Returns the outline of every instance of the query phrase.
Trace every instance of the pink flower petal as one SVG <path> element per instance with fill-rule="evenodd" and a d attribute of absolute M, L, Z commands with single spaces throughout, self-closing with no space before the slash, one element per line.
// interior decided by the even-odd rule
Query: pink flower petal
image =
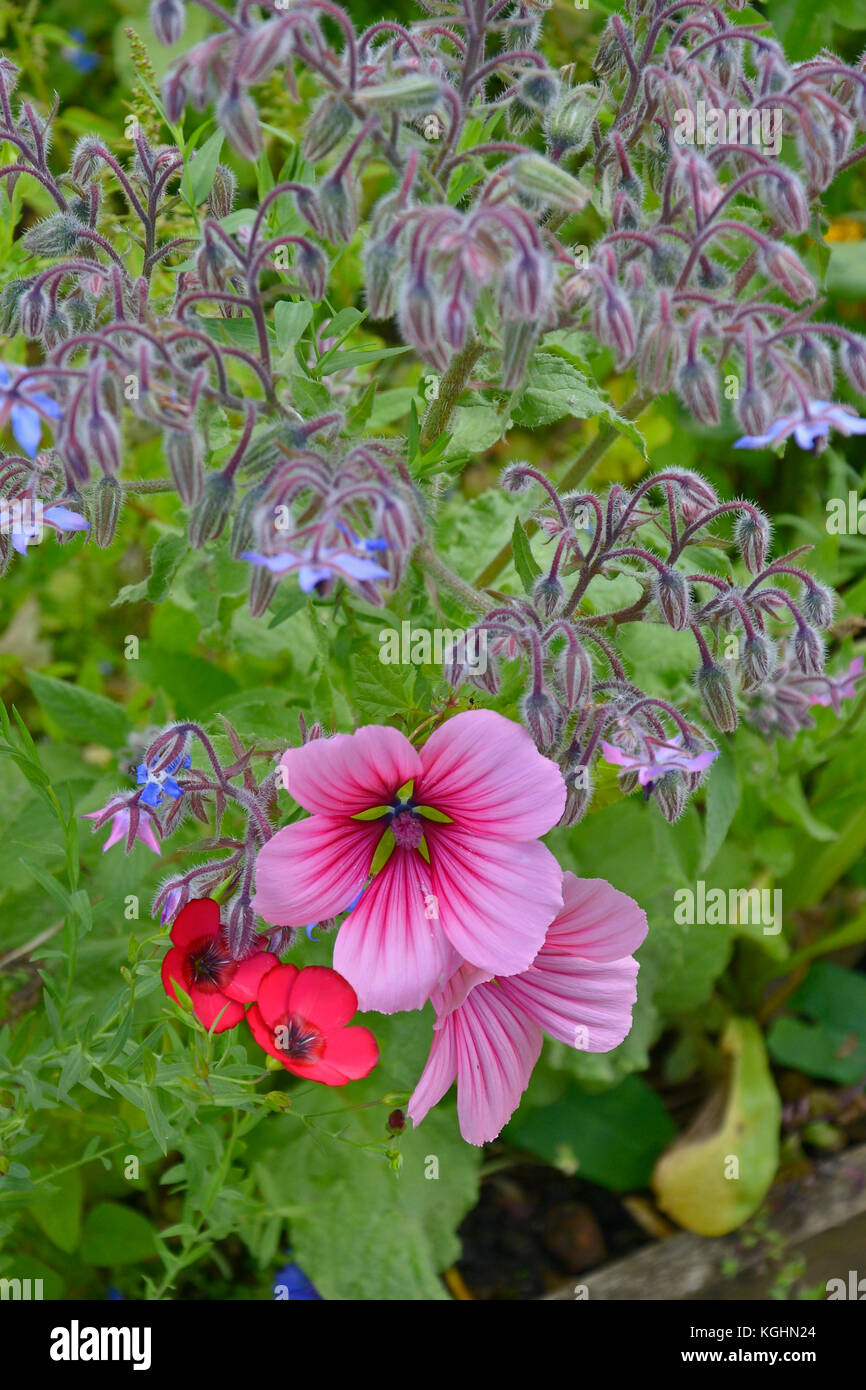
<path fill-rule="evenodd" d="M 584 958 L 598 962 L 615 961 L 634 952 L 645 939 L 648 927 L 645 913 L 632 898 L 601 879 L 580 879 L 567 870 L 563 875 L 563 907 L 550 926 L 543 950 L 571 951 Z"/>
<path fill-rule="evenodd" d="M 449 1016 L 443 1028 L 454 1030 L 457 1059 L 458 1093 L 458 1115 L 461 1133 L 467 1142 L 479 1145 L 496 1138 L 517 1107 L 540 1054 L 543 1040 L 541 1029 L 512 1005 L 494 983 L 479 985 L 459 1009 Z"/>
<path fill-rule="evenodd" d="M 252 904 L 255 911 L 271 924 L 298 926 L 325 919 L 343 911 L 366 881 L 374 853 L 383 830 L 381 822 L 355 822 L 315 815 L 280 829 L 260 850 L 256 863 L 256 892 Z"/>
<path fill-rule="evenodd" d="M 430 1052 L 422 1074 L 408 1103 L 407 1112 L 414 1125 L 419 1125 L 431 1108 L 439 1102 L 449 1089 L 457 1076 L 457 1057 L 455 1029 L 450 1016 L 434 1033 Z"/>
<path fill-rule="evenodd" d="M 302 747 L 288 750 L 281 760 L 285 783 L 290 795 L 308 811 L 332 817 L 353 815 L 377 805 L 391 804 L 395 792 L 408 781 L 419 776 L 421 765 L 418 754 L 403 734 L 394 728 L 373 725 L 364 727 L 351 735 L 339 734 L 327 739 L 315 739 Z"/>
<path fill-rule="evenodd" d="M 528 969 L 543 944 L 548 926 L 562 905 L 562 872 L 552 853 L 538 841 L 522 843 L 499 842 L 448 825 L 427 823 L 426 836 L 430 852 L 434 893 L 437 897 L 442 928 L 454 948 L 467 961 L 492 975 L 510 975 Z"/>
<path fill-rule="evenodd" d="M 558 766 L 538 752 L 528 732 L 522 726 L 492 711 L 469 711 L 454 716 L 433 733 L 419 753 L 424 772 L 415 786 L 414 801 L 435 807 L 456 822 L 479 835 L 490 835 L 513 841 L 531 840 L 547 832 L 559 820 L 565 805 L 566 789 Z"/>
<path fill-rule="evenodd" d="M 418 852 L 397 848 L 340 929 L 334 949 L 334 968 L 349 981 L 357 993 L 360 1009 L 386 1013 L 421 1008 L 444 972 L 450 956 L 439 921 L 425 917 L 426 895 L 430 889 L 429 868 Z"/>
<path fill-rule="evenodd" d="M 574 1048 L 593 1053 L 610 1051 L 624 1040 L 632 1026 L 632 1007 L 636 999 L 637 962 L 631 955 L 619 960 L 601 963 L 583 959 L 571 953 L 545 948 L 527 972 L 498 981 L 502 996 L 552 1036 Z"/>

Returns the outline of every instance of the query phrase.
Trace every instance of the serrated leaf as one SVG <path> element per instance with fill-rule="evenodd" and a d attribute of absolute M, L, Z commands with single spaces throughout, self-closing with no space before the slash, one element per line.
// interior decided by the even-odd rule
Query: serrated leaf
<path fill-rule="evenodd" d="M 43 712 L 74 742 L 102 744 L 113 748 L 121 746 L 126 740 L 131 729 L 131 722 L 125 710 L 103 696 L 67 682 L 30 670 L 28 677 L 31 689 Z"/>

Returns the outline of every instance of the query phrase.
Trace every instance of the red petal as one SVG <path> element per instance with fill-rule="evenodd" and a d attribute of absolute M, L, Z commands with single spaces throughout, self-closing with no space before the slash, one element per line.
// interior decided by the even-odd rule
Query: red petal
<path fill-rule="evenodd" d="M 350 984 L 334 969 L 322 966 L 308 966 L 300 971 L 291 990 L 289 1000 L 289 1011 L 314 1024 L 323 1034 L 347 1024 L 357 1010 L 358 1004 L 356 993 Z"/>
<path fill-rule="evenodd" d="M 327 1037 L 324 1055 L 320 1059 L 304 1063 L 296 1062 L 287 1063 L 288 1069 L 298 1076 L 327 1085 L 339 1086 L 366 1076 L 373 1070 L 379 1059 L 378 1045 L 372 1032 L 364 1027 L 358 1026 L 339 1030 Z"/>
<path fill-rule="evenodd" d="M 170 934 L 171 939 L 175 946 L 187 946 L 200 939 L 217 936 L 220 926 L 220 907 L 213 899 L 193 899 L 187 904 L 174 921 Z"/>
<path fill-rule="evenodd" d="M 220 991 L 203 991 L 193 984 L 189 992 L 196 1017 L 209 1029 L 223 1010 L 225 1011 L 214 1029 L 214 1033 L 221 1033 L 237 1025 L 244 1017 L 244 1007 L 242 1003 L 230 1000 Z"/>
<path fill-rule="evenodd" d="M 255 1040 L 264 1051 L 275 1057 L 285 1066 L 286 1062 L 285 1053 L 278 1049 L 275 1042 L 274 1029 L 266 1024 L 259 1009 L 258 1005 L 253 1003 L 247 1012 L 246 1016 L 248 1025 Z"/>
<path fill-rule="evenodd" d="M 190 994 L 191 980 L 191 972 L 189 968 L 188 957 L 185 950 L 176 946 L 168 951 L 162 963 L 161 972 L 163 986 L 168 996 L 178 1002 L 173 982 L 176 981 L 186 993 Z"/>
<path fill-rule="evenodd" d="M 256 1001 L 263 1021 L 272 1029 L 287 1018 L 288 1011 L 288 1001 L 290 992 L 299 973 L 298 967 L 290 964 L 276 966 L 267 972 L 259 983 Z"/>
<path fill-rule="evenodd" d="M 263 951 L 239 963 L 236 967 L 231 978 L 223 987 L 223 991 L 229 999 L 248 1003 L 256 999 L 259 985 L 264 975 L 279 964 L 278 957 L 272 953 Z"/>

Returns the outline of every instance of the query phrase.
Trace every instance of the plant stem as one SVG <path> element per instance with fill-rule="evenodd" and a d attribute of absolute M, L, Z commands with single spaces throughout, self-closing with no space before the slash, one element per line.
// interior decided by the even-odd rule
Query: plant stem
<path fill-rule="evenodd" d="M 483 614 L 495 607 L 495 602 L 466 582 L 439 559 L 429 545 L 425 543 L 416 548 L 414 558 L 421 568 L 451 589 L 469 609 Z"/>
<path fill-rule="evenodd" d="M 446 429 L 459 397 L 465 388 L 471 373 L 482 352 L 482 345 L 478 338 L 472 337 L 454 357 L 440 380 L 438 394 L 432 402 L 425 416 L 420 435 L 419 450 L 423 455 Z"/>
<path fill-rule="evenodd" d="M 584 479 L 619 435 L 619 430 L 611 423 L 598 430 L 597 434 L 584 448 L 573 465 L 557 484 L 557 491 L 573 489 Z M 509 561 L 512 554 L 512 546 L 509 540 L 474 581 L 476 589 L 483 589 L 489 586 Z M 648 391 L 636 390 L 620 412 L 623 419 L 632 420 L 638 417 L 652 398 Z M 524 528 L 528 536 L 538 531 L 538 524 L 529 519 Z"/>

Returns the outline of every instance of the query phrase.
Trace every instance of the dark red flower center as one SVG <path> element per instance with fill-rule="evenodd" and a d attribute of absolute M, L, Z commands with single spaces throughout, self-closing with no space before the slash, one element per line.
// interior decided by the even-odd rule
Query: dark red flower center
<path fill-rule="evenodd" d="M 276 1047 L 290 1060 L 300 1062 L 317 1060 L 323 1054 L 325 1041 L 324 1036 L 316 1026 L 299 1015 L 290 1015 L 276 1026 L 274 1032 Z"/>
<path fill-rule="evenodd" d="M 417 848 L 424 835 L 424 825 L 422 820 L 415 812 L 411 805 L 406 803 L 397 803 L 389 820 L 389 826 L 398 847 L 412 849 Z"/>
<path fill-rule="evenodd" d="M 231 979 L 234 963 L 219 938 L 213 937 L 205 937 L 191 945 L 188 954 L 188 961 L 192 981 L 198 988 L 212 991 L 221 989 Z"/>

